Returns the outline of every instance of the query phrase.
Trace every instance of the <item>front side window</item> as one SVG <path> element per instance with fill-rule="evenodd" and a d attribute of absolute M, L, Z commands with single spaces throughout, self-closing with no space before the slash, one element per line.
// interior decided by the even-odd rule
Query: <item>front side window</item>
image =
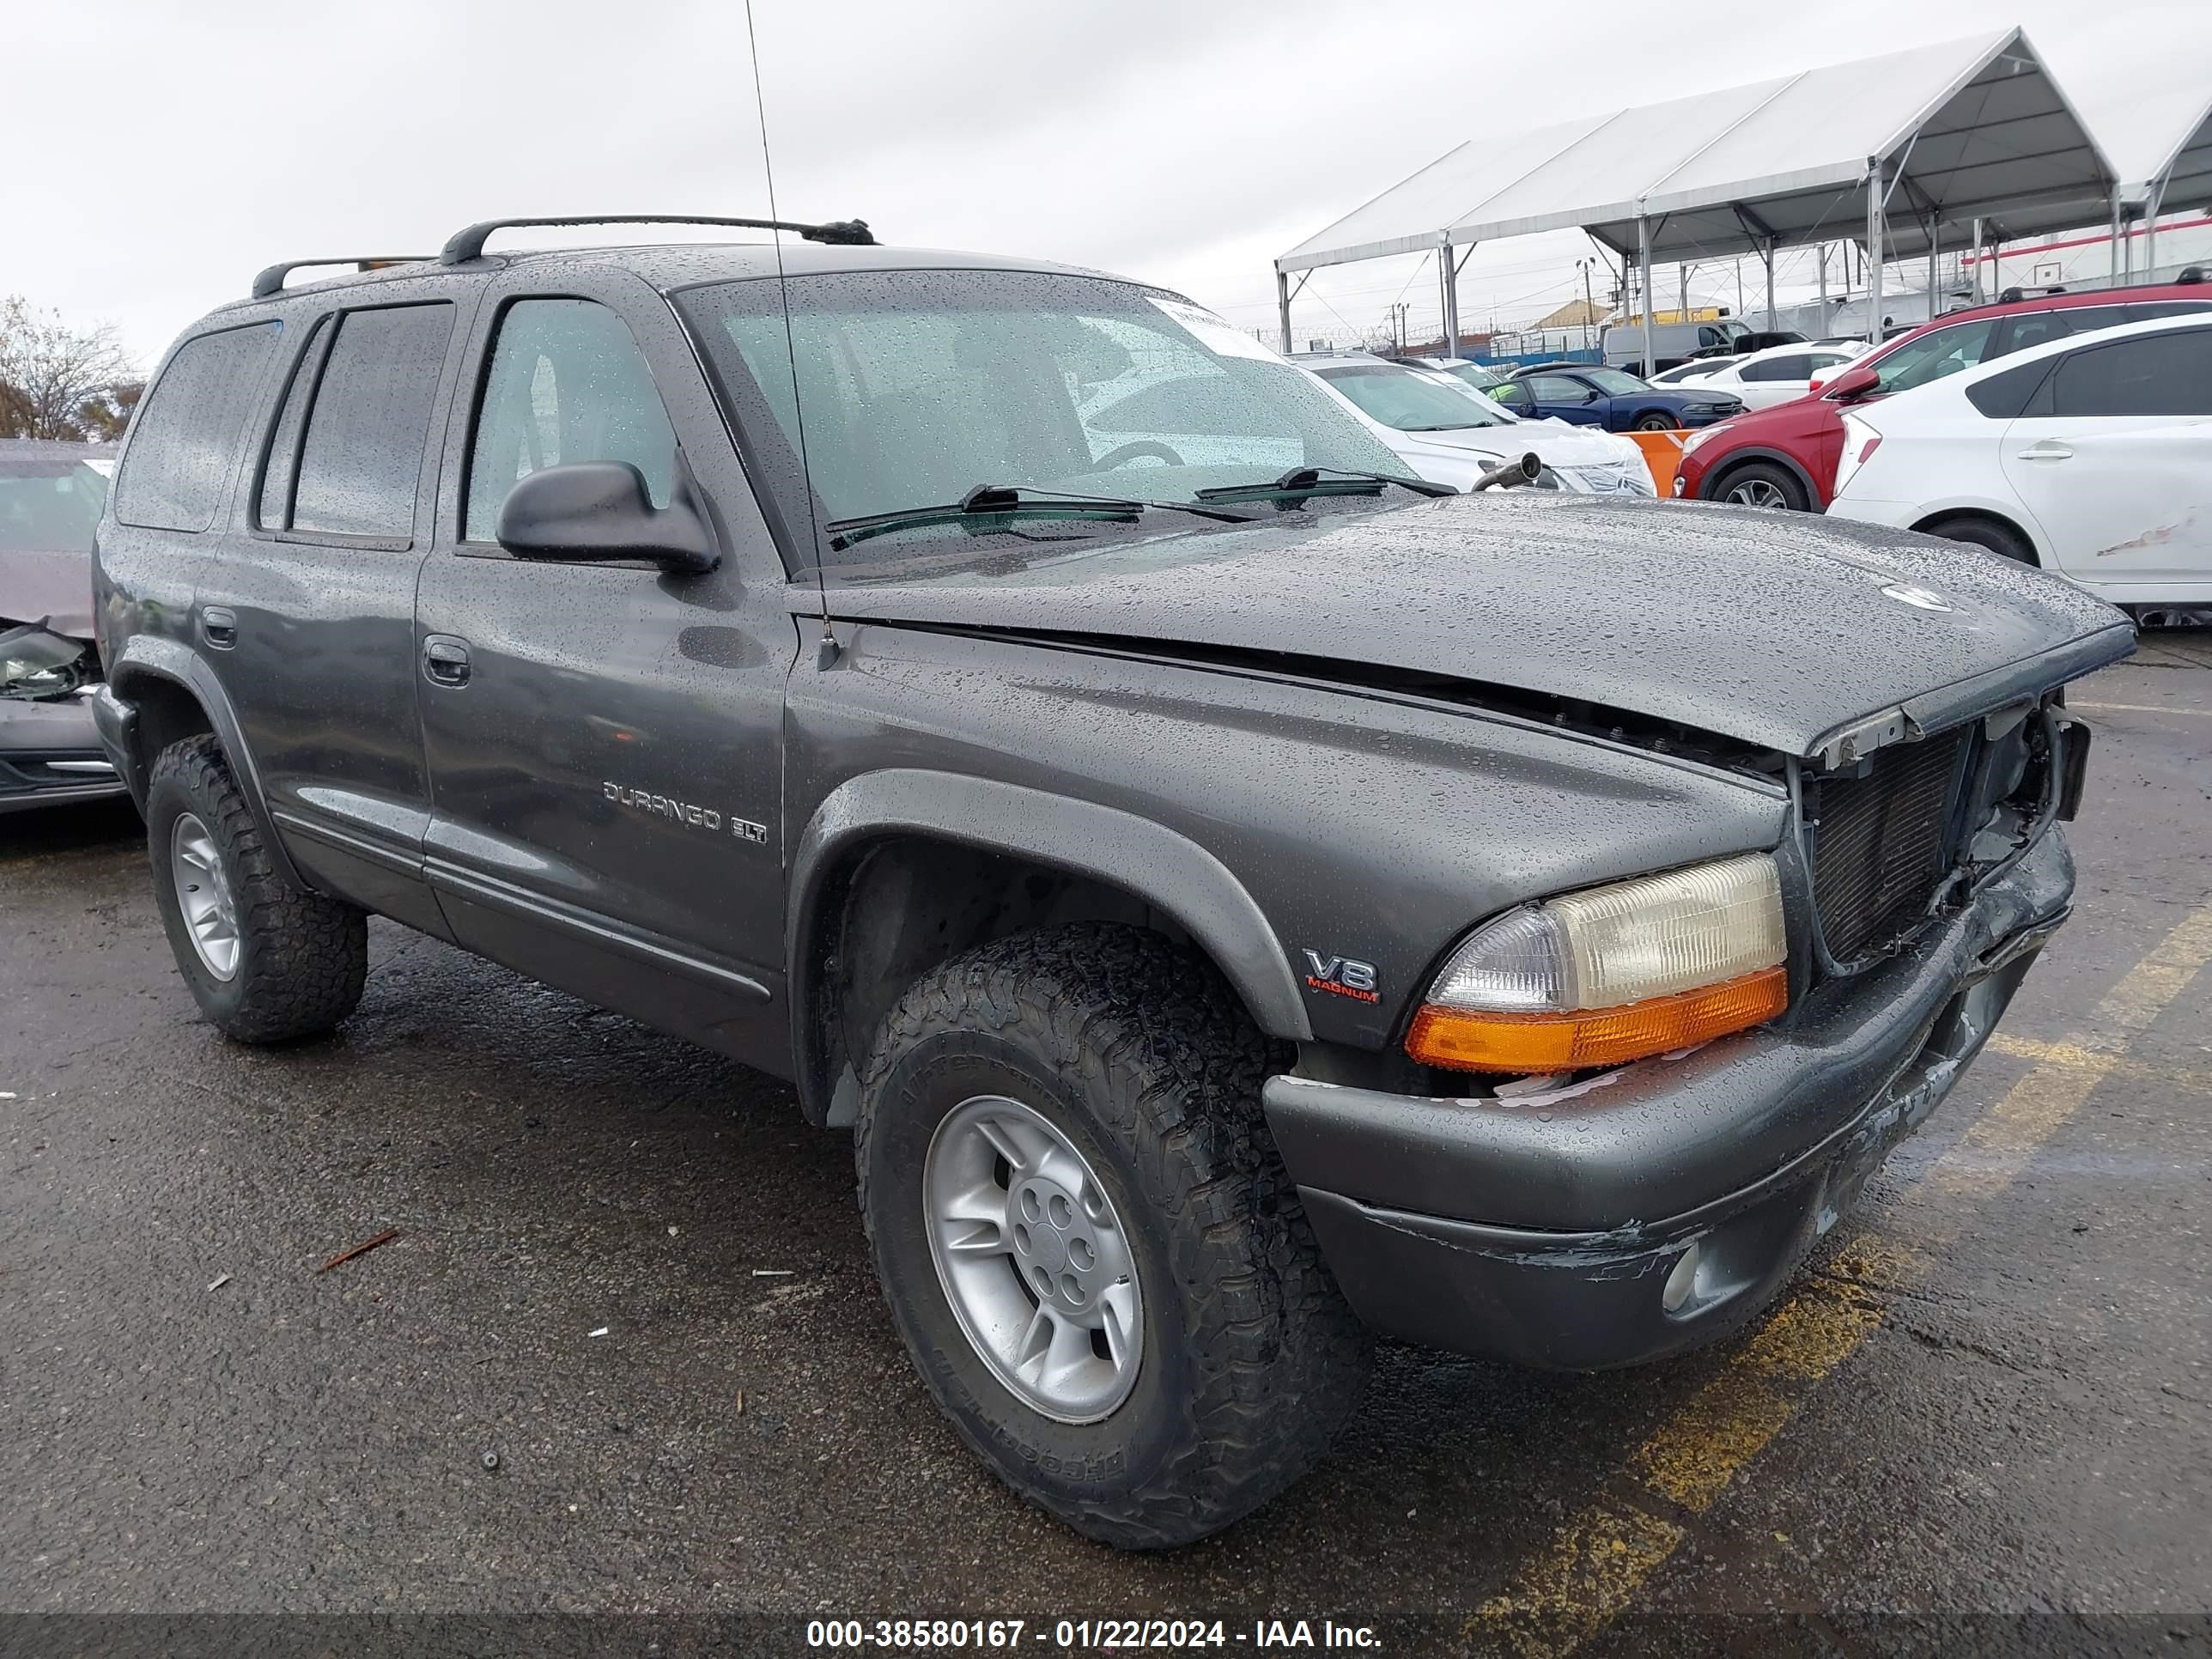
<path fill-rule="evenodd" d="M 433 406 L 451 330 L 453 307 L 441 303 L 348 312 L 341 317 L 316 386 L 300 453 L 289 528 L 313 533 L 401 539 L 410 535 Z"/>
<path fill-rule="evenodd" d="M 1878 390 L 1884 393 L 1909 390 L 1980 364 L 1996 325 L 1995 319 L 1986 319 L 1935 331 L 1899 344 L 1873 365 L 1879 375 Z"/>
<path fill-rule="evenodd" d="M 236 464 L 264 368 L 281 329 L 272 321 L 194 337 L 179 346 L 137 414 L 115 492 L 118 520 L 133 526 L 196 532 L 210 528 Z"/>
<path fill-rule="evenodd" d="M 1494 415 L 1462 391 L 1408 370 L 1385 364 L 1358 364 L 1316 370 L 1320 376 L 1378 422 L 1401 431 L 1450 430 L 1508 424 L 1504 416 Z"/>
<path fill-rule="evenodd" d="M 962 501 L 980 485 L 1188 503 L 1204 489 L 1267 483 L 1301 466 L 1410 475 L 1405 465 L 1302 370 L 1186 300 L 1116 281 L 1038 272 L 924 270 L 855 272 L 713 283 L 676 296 L 707 353 L 757 474 L 767 482 L 799 564 L 880 562 L 905 555 L 909 543 L 935 550 L 962 532 L 939 526 L 842 546 L 836 525 L 860 518 Z"/>
<path fill-rule="evenodd" d="M 1614 396 L 1634 396 L 1644 391 L 1649 384 L 1621 370 L 1605 368 L 1595 368 L 1583 372 L 1583 377 L 1606 394 Z"/>
<path fill-rule="evenodd" d="M 2049 385 L 2050 413 L 2058 416 L 2212 416 L 2212 328 L 2152 335 L 2071 352 L 2062 358 Z"/>
<path fill-rule="evenodd" d="M 494 542 L 500 508 L 516 482 L 544 467 L 586 461 L 627 463 L 640 471 L 653 505 L 665 507 L 671 498 L 677 442 L 647 364 L 623 319 L 603 304 L 572 297 L 516 301 L 502 314 L 477 418 L 471 454 L 465 536 L 471 542 Z"/>
<path fill-rule="evenodd" d="M 1576 380 L 1565 376 L 1532 376 L 1526 383 L 1532 401 L 1540 404 L 1581 404 L 1591 401 L 1590 388 Z"/>

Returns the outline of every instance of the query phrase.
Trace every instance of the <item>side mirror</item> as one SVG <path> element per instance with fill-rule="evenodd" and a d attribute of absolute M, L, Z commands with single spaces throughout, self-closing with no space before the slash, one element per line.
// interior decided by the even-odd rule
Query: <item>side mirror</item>
<path fill-rule="evenodd" d="M 1861 365 L 1844 369 L 1827 383 L 1823 395 L 1832 401 L 1851 402 L 1862 398 L 1880 386 L 1880 372 L 1874 367 Z"/>
<path fill-rule="evenodd" d="M 642 473 L 635 465 L 619 462 L 574 462 L 538 470 L 514 484 L 500 510 L 495 532 L 499 545 L 519 558 L 565 562 L 612 562 L 644 559 L 673 574 L 696 574 L 714 570 L 720 561 L 711 536 L 680 486 L 667 508 L 653 508 Z"/>

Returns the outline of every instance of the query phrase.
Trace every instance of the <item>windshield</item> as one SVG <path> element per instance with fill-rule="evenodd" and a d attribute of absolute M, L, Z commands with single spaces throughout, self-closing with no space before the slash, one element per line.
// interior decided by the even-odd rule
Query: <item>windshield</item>
<path fill-rule="evenodd" d="M 106 477 L 88 465 L 73 459 L 33 464 L 13 462 L 7 472 L 0 472 L 0 552 L 89 550 L 109 487 Z"/>
<path fill-rule="evenodd" d="M 1401 431 L 1433 431 L 1507 425 L 1511 422 L 1502 410 L 1496 411 L 1473 390 L 1402 368 L 1379 363 L 1322 368 L 1314 371 L 1376 421 Z"/>
<path fill-rule="evenodd" d="M 791 278 L 788 322 L 775 278 L 702 285 L 675 296 L 711 362 L 755 472 L 768 481 L 794 569 L 941 550 L 976 533 L 959 523 L 918 523 L 839 549 L 823 529 L 830 523 L 958 501 L 980 485 L 1188 503 L 1206 489 L 1267 483 L 1303 466 L 1414 476 L 1310 378 L 1266 347 L 1183 299 L 1120 282 L 1054 274 L 967 270 L 863 270 Z M 1127 526 L 1095 520 L 1047 523 L 1039 532 L 1061 538 L 1128 534 Z"/>
<path fill-rule="evenodd" d="M 1577 372 L 1608 395 L 1633 396 L 1648 389 L 1648 383 L 1621 370 L 1601 367 L 1579 368 Z"/>

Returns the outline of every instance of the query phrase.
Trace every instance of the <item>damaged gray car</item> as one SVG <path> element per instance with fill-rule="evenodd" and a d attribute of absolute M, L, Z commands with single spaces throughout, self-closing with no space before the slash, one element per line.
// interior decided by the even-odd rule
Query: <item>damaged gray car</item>
<path fill-rule="evenodd" d="M 795 228 L 805 243 L 494 253 L 477 225 L 428 258 L 287 288 L 283 267 L 188 331 L 151 385 L 98 535 L 101 736 L 148 817 L 153 885 L 181 973 L 208 1019 L 240 1041 L 278 1042 L 334 1027 L 360 999 L 373 911 L 791 1080 L 805 1118 L 854 1140 L 860 1206 L 895 1324 L 926 1387 L 980 1458 L 1017 1491 L 1087 1534 L 1131 1547 L 1181 1544 L 1244 1516 L 1312 1468 L 1358 1401 L 1376 1335 L 1577 1371 L 1653 1361 L 1726 1335 L 1766 1307 L 1892 1149 L 1954 1088 L 2069 909 L 2088 738 L 2063 688 L 2133 648 L 2123 615 L 2039 571 L 1928 538 L 1756 511 L 1424 484 L 1296 368 L 1176 294 L 1031 262 L 887 249 L 839 223 Z"/>
<path fill-rule="evenodd" d="M 88 697 L 100 674 L 90 616 L 92 542 L 105 500 L 113 447 L 7 439 L 0 441 L 0 815 L 52 805 L 121 797 L 127 788 L 99 744 Z"/>

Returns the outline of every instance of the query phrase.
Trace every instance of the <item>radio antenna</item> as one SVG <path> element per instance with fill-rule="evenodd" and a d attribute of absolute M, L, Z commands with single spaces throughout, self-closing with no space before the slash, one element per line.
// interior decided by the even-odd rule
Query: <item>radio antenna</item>
<path fill-rule="evenodd" d="M 817 645 L 817 669 L 827 669 L 836 665 L 840 649 L 830 626 L 819 535 L 815 519 L 814 499 L 805 429 L 804 410 L 797 368 L 788 283 L 782 257 L 781 229 L 771 230 L 787 344 L 787 362 L 790 371 L 797 443 L 801 465 L 808 532 L 807 550 L 814 560 L 822 632 Z M 771 221 L 779 219 L 767 120 L 751 0 L 744 0 L 744 10 Z"/>

